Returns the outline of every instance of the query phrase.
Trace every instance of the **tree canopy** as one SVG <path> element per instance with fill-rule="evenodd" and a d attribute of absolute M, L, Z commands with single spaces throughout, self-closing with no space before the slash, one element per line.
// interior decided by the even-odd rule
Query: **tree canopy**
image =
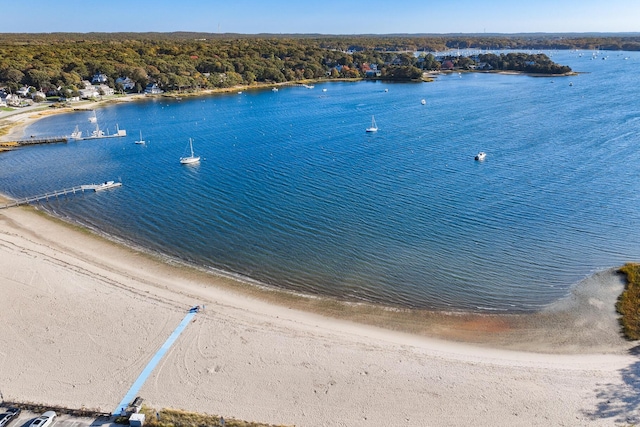
<path fill-rule="evenodd" d="M 423 71 L 438 70 L 442 64 L 431 52 L 444 51 L 454 48 L 520 48 L 599 47 L 640 48 L 640 38 L 568 38 L 461 36 L 341 36 L 300 35 L 278 36 L 273 35 L 253 36 L 226 34 L 222 35 L 193 33 L 53 33 L 49 34 L 0 34 L 0 85 L 14 90 L 23 85 L 33 86 L 44 91 L 53 89 L 66 93 L 76 93 L 83 82 L 98 73 L 106 75 L 109 86 L 122 90 L 115 82 L 119 77 L 129 77 L 138 91 L 151 82 L 166 90 L 176 90 L 224 87 L 325 78 L 374 78 L 404 80 L 420 79 Z M 518 71 L 548 73 L 567 72 L 568 67 L 555 66 L 547 57 L 539 56 L 527 58 L 509 55 L 497 58 L 455 59 L 455 66 L 468 69 L 478 62 L 489 63 L 493 69 L 510 68 Z"/>

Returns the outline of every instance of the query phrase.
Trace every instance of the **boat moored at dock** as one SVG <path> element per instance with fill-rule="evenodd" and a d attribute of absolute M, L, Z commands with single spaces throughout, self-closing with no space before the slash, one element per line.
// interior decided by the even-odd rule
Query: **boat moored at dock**
<path fill-rule="evenodd" d="M 97 192 L 122 186 L 122 182 L 108 181 L 104 181 L 106 182 L 96 185 L 94 185 L 93 188 L 94 191 Z"/>

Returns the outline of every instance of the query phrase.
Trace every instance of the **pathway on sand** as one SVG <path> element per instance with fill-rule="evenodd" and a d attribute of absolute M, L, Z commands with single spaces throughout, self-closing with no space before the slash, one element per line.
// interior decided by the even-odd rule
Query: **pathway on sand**
<path fill-rule="evenodd" d="M 136 380 L 113 413 L 124 415 L 127 408 L 147 379 L 159 362 L 193 318 L 199 309 L 199 307 L 193 307 L 187 314 L 178 326 L 152 358 Z"/>

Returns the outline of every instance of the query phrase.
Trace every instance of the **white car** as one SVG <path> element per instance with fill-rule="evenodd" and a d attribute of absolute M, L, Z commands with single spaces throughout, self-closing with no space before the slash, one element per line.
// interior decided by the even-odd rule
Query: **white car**
<path fill-rule="evenodd" d="M 47 411 L 33 421 L 31 423 L 29 427 L 50 427 L 54 420 L 57 415 L 54 411 Z"/>

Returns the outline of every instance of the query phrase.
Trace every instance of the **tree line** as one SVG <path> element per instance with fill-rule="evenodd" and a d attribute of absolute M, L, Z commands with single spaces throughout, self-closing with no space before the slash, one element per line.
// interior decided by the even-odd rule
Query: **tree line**
<path fill-rule="evenodd" d="M 325 78 L 361 78 L 368 75 L 375 78 L 403 80 L 416 80 L 421 78 L 423 72 L 440 69 L 441 63 L 430 52 L 443 51 L 453 47 L 468 48 L 490 45 L 503 48 L 526 45 L 526 39 L 514 39 L 478 37 L 344 36 L 267 36 L 221 35 L 194 33 L 54 33 L 50 34 L 0 34 L 0 86 L 13 91 L 25 84 L 45 91 L 56 90 L 63 94 L 76 94 L 81 87 L 83 81 L 99 73 L 107 76 L 107 84 L 117 90 L 124 90 L 115 82 L 120 77 L 129 77 L 135 84 L 134 91 L 139 92 L 149 83 L 155 83 L 166 90 L 221 88 L 258 83 L 276 83 Z M 509 58 L 491 63 L 493 68 L 518 67 L 518 71 L 530 71 L 521 67 L 521 62 Z M 539 72 L 559 69 L 549 66 L 550 60 L 540 57 L 532 61 L 539 64 Z M 458 58 L 455 63 L 462 68 L 469 68 L 469 62 Z M 548 43 L 554 44 L 556 39 L 548 39 Z"/>

